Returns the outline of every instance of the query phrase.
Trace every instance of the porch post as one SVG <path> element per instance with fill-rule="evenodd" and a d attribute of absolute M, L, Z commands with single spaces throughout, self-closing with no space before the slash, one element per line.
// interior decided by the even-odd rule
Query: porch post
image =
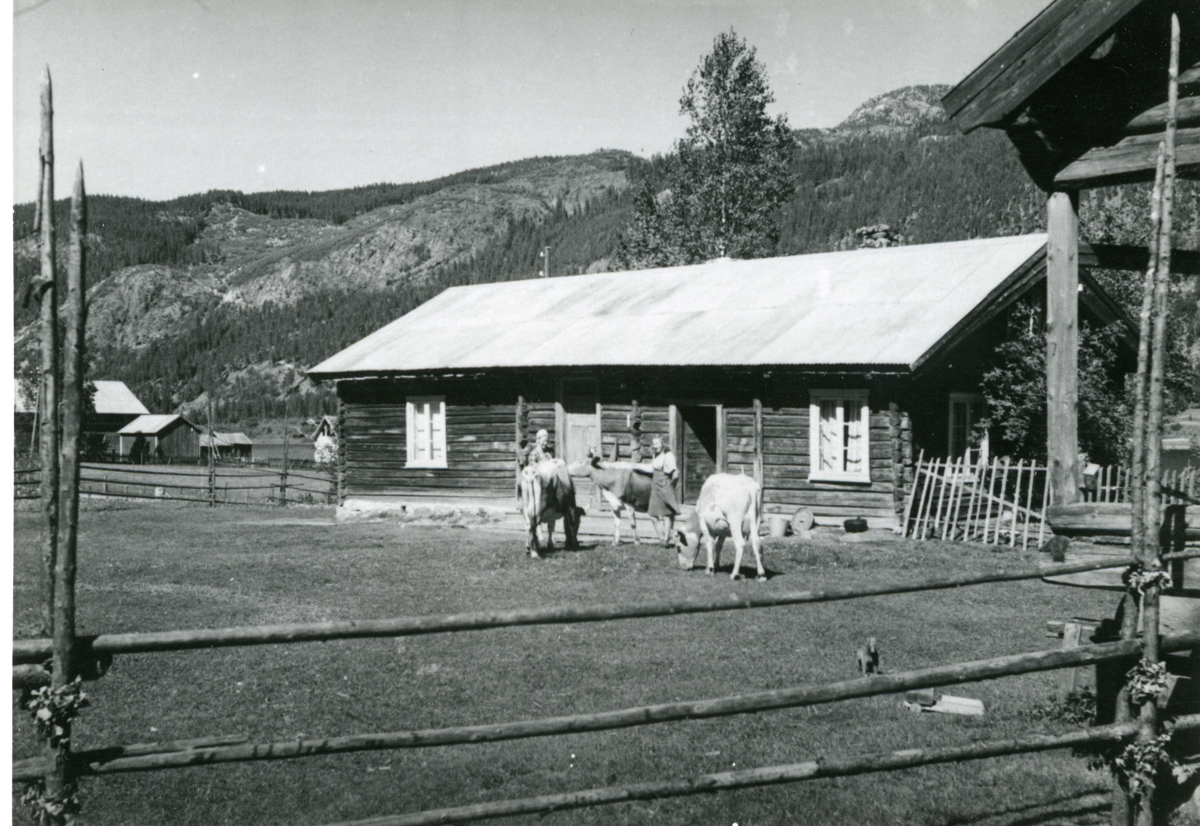
<path fill-rule="evenodd" d="M 1078 454 L 1078 256 L 1079 240 L 1077 192 L 1056 191 L 1049 194 L 1047 204 L 1047 224 L 1048 230 L 1046 292 L 1047 447 L 1051 490 L 1055 504 L 1068 504 L 1079 500 L 1080 472 Z"/>

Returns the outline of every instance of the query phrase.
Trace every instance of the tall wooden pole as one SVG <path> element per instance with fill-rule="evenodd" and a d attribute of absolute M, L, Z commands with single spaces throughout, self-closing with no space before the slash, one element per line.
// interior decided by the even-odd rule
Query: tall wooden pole
<path fill-rule="evenodd" d="M 53 118 L 51 77 L 48 66 L 45 71 L 41 93 L 41 134 L 40 145 L 41 181 L 39 200 L 41 210 L 39 218 L 40 232 L 39 240 L 41 271 L 39 284 L 41 303 L 41 379 L 39 415 L 41 478 L 41 500 L 43 515 L 43 581 L 42 618 L 43 632 L 50 636 L 53 628 L 55 564 L 57 548 L 59 467 L 58 424 L 58 360 L 57 335 L 56 244 L 54 217 Z"/>
<path fill-rule="evenodd" d="M 1161 518 L 1161 442 L 1162 436 L 1166 333 L 1169 294 L 1176 159 L 1175 143 L 1177 118 L 1180 33 L 1178 17 L 1172 14 L 1170 56 L 1168 75 L 1168 110 L 1163 146 L 1164 161 L 1160 212 L 1157 269 L 1155 280 L 1153 336 L 1150 351 L 1150 378 L 1146 430 L 1146 491 L 1144 507 L 1146 536 L 1140 553 L 1144 570 L 1153 575 L 1163 571 L 1159 538 Z M 1159 612 L 1160 581 L 1152 578 L 1147 581 L 1142 603 L 1143 635 L 1143 665 L 1155 668 L 1160 663 Z M 1142 703 L 1140 711 L 1138 741 L 1144 744 L 1153 742 L 1159 734 L 1158 708 L 1154 698 Z M 1136 819 L 1137 826 L 1154 826 L 1154 788 L 1150 786 L 1142 792 Z"/>
<path fill-rule="evenodd" d="M 58 534 L 55 591 L 53 685 L 58 686 L 70 681 L 75 619 L 74 595 L 79 507 L 80 445 L 83 409 L 83 377 L 86 315 L 84 278 L 87 213 L 82 162 L 77 169 L 71 204 L 70 223 L 70 254 L 67 275 L 65 353 L 63 383 L 63 428 L 61 450 L 60 497 L 61 517 Z"/>
<path fill-rule="evenodd" d="M 1078 451 L 1078 257 L 1079 239 L 1078 216 L 1078 192 L 1050 192 L 1047 203 L 1047 223 L 1048 227 L 1046 288 L 1047 292 L 1046 341 L 1048 462 L 1053 501 L 1058 505 L 1074 503 L 1080 498 L 1080 473 Z"/>
<path fill-rule="evenodd" d="M 1151 235 L 1149 245 L 1150 262 L 1144 278 L 1143 299 L 1139 316 L 1139 332 L 1138 355 L 1134 402 L 1131 467 L 1128 485 L 1131 514 L 1131 543 L 1133 554 L 1141 560 L 1146 541 L 1146 406 L 1149 383 L 1150 345 L 1152 334 L 1154 288 L 1157 271 L 1159 235 L 1161 214 L 1160 208 L 1164 167 L 1164 148 L 1160 145 L 1155 181 L 1151 198 Z M 1114 773 L 1110 826 L 1130 826 L 1135 812 L 1118 776 Z M 1120 634 L 1122 640 L 1136 639 L 1141 607 L 1138 589 L 1131 587 L 1124 598 Z M 1121 686 L 1115 699 L 1114 722 L 1127 723 L 1133 715 L 1127 686 Z"/>
<path fill-rule="evenodd" d="M 1150 352 L 1153 325 L 1155 284 L 1158 269 L 1162 190 L 1165 161 L 1165 145 L 1160 144 L 1155 182 L 1151 198 L 1151 236 L 1149 244 L 1149 264 L 1144 278 L 1142 303 L 1139 316 L 1139 337 L 1134 402 L 1131 464 L 1129 488 L 1131 507 L 1131 539 L 1133 552 L 1140 556 L 1146 540 L 1146 440 L 1147 396 L 1149 392 Z"/>
<path fill-rule="evenodd" d="M 83 405 L 83 358 L 85 319 L 84 285 L 86 222 L 86 199 L 83 180 L 83 169 L 81 163 L 77 170 L 71 203 L 69 260 L 67 276 L 66 314 L 67 320 L 64 345 L 64 359 L 60 488 L 61 522 L 58 527 L 55 569 L 51 689 L 63 689 L 74 680 L 73 657 L 75 645 L 75 593 L 79 492 L 79 452 Z M 63 802 L 72 794 L 69 769 L 71 721 L 62 721 L 63 732 L 49 746 L 52 768 L 44 778 L 48 799 Z M 68 823 L 67 816 L 47 814 L 47 821 L 57 823 Z"/>

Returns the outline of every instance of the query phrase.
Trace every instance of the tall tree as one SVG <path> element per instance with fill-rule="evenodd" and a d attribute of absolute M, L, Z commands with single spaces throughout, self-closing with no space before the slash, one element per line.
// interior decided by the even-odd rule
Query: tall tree
<path fill-rule="evenodd" d="M 766 68 L 756 59 L 756 51 L 732 30 L 717 36 L 711 52 L 704 56 L 684 88 L 679 112 L 691 119 L 685 137 L 676 142 L 677 159 L 667 174 L 668 195 L 660 202 L 652 198 L 639 197 L 635 219 L 617 258 L 622 265 L 633 267 L 694 263 L 720 257 L 751 258 L 774 254 L 778 237 L 778 211 L 791 195 L 790 167 L 795 146 L 785 115 L 770 118 L 766 109 L 775 99 L 768 86 Z"/>

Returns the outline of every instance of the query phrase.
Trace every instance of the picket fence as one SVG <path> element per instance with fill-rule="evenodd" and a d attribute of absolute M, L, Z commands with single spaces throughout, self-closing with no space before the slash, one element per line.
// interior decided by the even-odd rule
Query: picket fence
<path fill-rule="evenodd" d="M 922 454 L 918 461 L 913 488 L 906 505 L 904 527 L 905 535 L 915 540 L 970 541 L 1014 547 L 1019 543 L 1027 551 L 1031 539 L 1039 548 L 1049 532 L 1043 516 L 1048 506 L 1053 504 L 1053 492 L 1047 483 L 1048 468 L 1035 462 L 996 457 L 982 463 L 967 457 L 925 459 Z M 1128 502 L 1129 472 L 1124 467 L 1088 465 L 1084 475 L 1083 497 L 1085 501 Z M 1162 485 L 1164 505 L 1196 503 L 1197 467 L 1163 472 Z"/>

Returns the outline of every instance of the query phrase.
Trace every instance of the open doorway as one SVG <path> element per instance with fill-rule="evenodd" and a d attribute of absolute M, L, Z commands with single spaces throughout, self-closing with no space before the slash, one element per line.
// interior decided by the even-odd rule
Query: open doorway
<path fill-rule="evenodd" d="M 680 497 L 684 504 L 695 504 L 705 479 L 720 470 L 720 450 L 722 440 L 720 430 L 720 407 L 715 405 L 677 405 L 679 421 L 679 443 L 677 447 L 677 459 L 681 481 Z"/>

